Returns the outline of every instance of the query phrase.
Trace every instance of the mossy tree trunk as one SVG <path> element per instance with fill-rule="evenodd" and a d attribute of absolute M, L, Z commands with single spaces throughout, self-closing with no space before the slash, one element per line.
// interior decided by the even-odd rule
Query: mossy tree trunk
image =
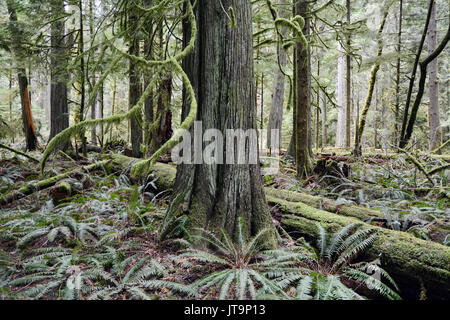
<path fill-rule="evenodd" d="M 64 3 L 62 1 L 52 0 L 51 5 L 52 15 L 55 19 L 51 25 L 51 78 L 50 117 L 50 132 L 49 141 L 55 137 L 60 132 L 69 127 L 68 93 L 67 84 L 69 80 L 69 76 L 66 70 L 66 62 L 68 58 L 67 53 L 67 46 L 65 38 L 65 24 L 64 19 L 60 19 L 65 13 Z M 61 148 L 64 150 L 69 146 L 69 143 L 68 143 Z"/>
<path fill-rule="evenodd" d="M 354 155 L 358 156 L 362 156 L 362 136 L 364 132 L 366 122 L 369 109 L 371 105 L 377 77 L 377 74 L 380 68 L 379 63 L 376 63 L 372 68 L 370 76 L 368 93 L 366 99 L 362 112 L 360 116 L 359 123 L 355 135 Z M 380 27 L 378 31 L 378 46 L 377 57 L 381 57 L 383 50 L 383 44 L 381 38 L 384 29 L 388 14 L 388 8 L 385 9 Z"/>
<path fill-rule="evenodd" d="M 150 126 L 154 120 L 154 97 L 152 92 L 146 99 L 144 105 L 145 124 L 146 123 L 144 134 L 144 142 L 146 146 L 150 146 L 152 135 L 150 131 Z M 154 60 L 154 45 L 153 47 L 154 39 L 154 29 L 153 25 L 154 23 L 153 19 L 147 22 L 146 31 L 147 35 L 144 41 L 144 52 L 146 60 Z M 144 72 L 144 86 L 146 89 L 149 85 L 153 76 L 152 68 L 148 67 Z M 150 8 L 153 0 L 146 0 L 145 5 Z"/>
<path fill-rule="evenodd" d="M 197 120 L 202 122 L 203 132 L 209 129 L 219 129 L 225 137 L 227 129 L 257 130 L 256 118 L 255 89 L 253 63 L 252 21 L 251 0 L 224 0 L 220 1 L 198 0 L 195 9 L 199 34 L 194 52 L 187 56 L 183 63 L 184 69 L 191 81 L 198 100 Z M 179 166 L 175 186 L 175 194 L 183 194 L 190 223 L 188 227 L 192 230 L 199 227 L 216 231 L 223 227 L 230 235 L 235 236 L 238 217 L 242 217 L 245 223 L 245 236 L 251 236 L 266 228 L 274 228 L 264 195 L 259 164 L 206 164 L 196 158 L 194 164 L 183 164 Z M 184 93 L 183 118 L 188 113 L 190 104 Z M 273 231 L 267 242 L 268 247 L 274 245 L 274 236 Z M 188 42 L 189 28 L 184 29 L 184 42 Z M 245 147 L 245 155 L 258 150 L 251 150 L 248 143 Z M 232 14 L 225 12 L 223 8 L 232 8 Z M 226 159 L 227 149 L 219 153 Z M 235 21 L 229 21 L 231 15 Z M 197 139 L 202 139 L 199 134 Z"/>
<path fill-rule="evenodd" d="M 309 51 L 303 42 L 298 41 L 295 48 L 294 74 L 295 72 L 294 87 L 294 107 L 296 111 L 294 116 L 295 128 L 295 156 L 297 167 L 297 172 L 298 178 L 306 178 L 312 171 L 312 161 L 310 153 L 310 143 L 312 142 L 310 138 L 310 120 L 311 116 L 310 99 L 311 99 L 309 78 L 310 74 Z M 303 34 L 308 36 L 310 29 L 310 22 L 307 16 L 308 8 L 308 1 L 296 1 L 295 8 L 295 14 L 302 16 L 305 20 L 305 25 L 303 29 Z"/>
<path fill-rule="evenodd" d="M 141 96 L 142 92 L 141 80 L 140 73 L 137 61 L 130 57 L 129 66 L 129 109 L 131 110 L 138 102 Z M 132 156 L 138 158 L 142 156 L 140 148 L 143 141 L 143 132 L 140 124 L 143 120 L 138 115 L 131 117 L 130 124 L 130 132 L 132 148 Z M 131 55 L 138 56 L 140 55 L 140 44 L 137 35 L 132 35 L 130 38 L 129 52 Z M 135 24 L 137 18 L 132 11 L 137 9 L 130 8 L 129 24 L 131 25 Z"/>

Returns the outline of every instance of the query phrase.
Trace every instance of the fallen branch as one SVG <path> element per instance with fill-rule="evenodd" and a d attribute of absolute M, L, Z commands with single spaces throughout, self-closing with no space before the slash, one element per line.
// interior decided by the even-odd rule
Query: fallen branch
<path fill-rule="evenodd" d="M 17 154 L 25 157 L 35 162 L 39 163 L 41 161 L 32 156 L 18 150 L 10 147 L 1 143 L 0 144 L 0 148 L 2 148 Z"/>
<path fill-rule="evenodd" d="M 435 154 L 440 152 L 442 150 L 448 145 L 450 144 L 450 139 L 448 140 L 439 147 L 431 152 L 431 154 Z"/>
<path fill-rule="evenodd" d="M 399 148 L 398 149 L 398 150 L 404 153 L 413 163 L 426 177 L 433 186 L 435 185 L 433 180 L 432 180 L 430 176 L 421 163 L 412 155 L 407 151 L 405 149 Z"/>

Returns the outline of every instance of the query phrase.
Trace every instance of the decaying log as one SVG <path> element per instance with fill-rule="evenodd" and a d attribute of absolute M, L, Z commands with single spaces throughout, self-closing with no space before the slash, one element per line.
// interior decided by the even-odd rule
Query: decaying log
<path fill-rule="evenodd" d="M 91 172 L 96 170 L 103 169 L 108 172 L 121 171 L 129 167 L 139 159 L 127 157 L 122 155 L 110 155 L 106 160 L 83 167 L 68 171 L 53 177 L 31 184 L 26 185 L 18 190 L 15 190 L 0 198 L 0 205 L 6 205 L 12 202 L 23 198 L 34 193 L 54 186 L 59 182 L 70 177 L 75 176 L 80 172 L 83 171 Z M 156 163 L 150 170 L 149 174 L 153 174 L 157 179 L 155 183 L 157 190 L 153 191 L 164 191 L 170 189 L 175 181 L 176 169 L 172 166 L 160 163 Z M 135 180 L 145 179 L 148 177 L 130 177 Z"/>
<path fill-rule="evenodd" d="M 42 180 L 37 182 L 28 184 L 24 186 L 18 190 L 15 190 L 0 198 L 0 205 L 4 206 L 16 200 L 21 199 L 38 191 L 46 189 L 52 187 L 60 181 L 69 177 L 83 170 L 89 172 L 103 168 L 111 162 L 111 160 L 106 160 L 101 162 L 95 163 L 88 166 L 66 171 L 66 172 L 47 179 Z"/>
<path fill-rule="evenodd" d="M 384 214 L 376 210 L 371 209 L 354 205 L 340 205 L 334 200 L 316 196 L 314 196 L 303 193 L 271 188 L 265 188 L 266 195 L 268 196 L 277 198 L 291 202 L 301 202 L 314 208 L 323 210 L 345 216 L 356 218 L 362 221 L 366 221 L 372 218 L 384 218 Z"/>
<path fill-rule="evenodd" d="M 421 285 L 425 286 L 427 298 L 445 299 L 450 297 L 450 248 L 434 242 L 419 239 L 410 234 L 382 228 L 364 223 L 362 228 L 376 229 L 378 237 L 376 241 L 367 252 L 368 258 L 375 258 L 380 257 L 384 267 L 396 280 L 400 284 L 405 284 L 415 292 L 419 292 Z M 272 196 L 267 196 L 269 203 L 278 204 L 283 213 L 281 224 L 287 231 L 294 231 L 308 239 L 312 240 L 318 238 L 317 223 L 321 224 L 327 231 L 334 232 L 347 225 L 360 221 L 352 217 L 348 217 L 317 209 L 300 202 L 296 203 L 277 198 Z"/>

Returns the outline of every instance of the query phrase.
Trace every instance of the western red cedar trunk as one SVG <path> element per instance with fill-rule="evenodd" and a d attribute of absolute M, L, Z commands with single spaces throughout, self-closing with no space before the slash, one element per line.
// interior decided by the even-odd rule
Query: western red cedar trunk
<path fill-rule="evenodd" d="M 50 96 L 50 132 L 49 141 L 69 126 L 68 93 L 67 84 L 69 77 L 66 70 L 66 62 L 67 60 L 65 34 L 65 24 L 64 19 L 53 20 L 51 27 L 51 91 Z M 62 17 L 65 13 L 64 4 L 62 1 L 52 0 L 51 4 L 52 14 L 53 17 L 58 18 Z M 69 142 L 62 147 L 62 149 L 66 149 L 69 144 Z"/>
<path fill-rule="evenodd" d="M 221 0 L 223 1 L 198 0 L 195 10 L 198 24 L 198 36 L 195 51 L 186 57 L 183 63 L 183 67 L 191 81 L 198 100 L 198 109 L 197 120 L 202 121 L 203 131 L 213 128 L 218 129 L 226 136 L 226 129 L 257 129 L 253 61 L 251 0 Z M 245 223 L 245 236 L 254 235 L 266 228 L 274 228 L 264 194 L 259 164 L 216 164 L 208 165 L 199 161 L 199 164 L 184 164 L 179 166 L 176 182 L 177 194 L 184 194 L 189 221 L 189 229 L 202 228 L 214 230 L 223 228 L 231 235 L 235 235 L 238 217 L 242 217 Z M 233 8 L 236 23 L 233 28 L 226 12 L 222 8 Z M 188 113 L 190 102 L 184 92 L 183 117 Z M 189 41 L 189 26 L 184 21 L 184 42 Z M 273 233 L 266 245 L 274 247 Z M 249 150 L 248 143 L 245 148 L 246 155 L 257 150 Z M 227 150 L 222 153 L 225 160 Z"/>

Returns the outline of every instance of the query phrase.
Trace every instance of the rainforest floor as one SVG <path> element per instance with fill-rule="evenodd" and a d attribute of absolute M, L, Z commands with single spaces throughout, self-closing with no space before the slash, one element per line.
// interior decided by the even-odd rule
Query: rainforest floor
<path fill-rule="evenodd" d="M 75 286 L 78 281 L 83 281 L 83 288 L 76 298 L 80 299 L 95 298 L 96 291 L 101 291 L 111 299 L 149 298 L 154 299 L 217 299 L 220 292 L 212 290 L 193 293 L 188 289 L 190 285 L 218 269 L 216 265 L 205 263 L 193 263 L 180 257 L 185 248 L 183 242 L 175 239 L 159 240 L 159 229 L 170 204 L 170 191 L 155 192 L 156 179 L 152 175 L 139 182 L 131 180 L 128 168 L 114 172 L 99 169 L 94 173 L 83 173 L 65 180 L 71 189 L 70 196 L 64 197 L 55 196 L 55 187 L 42 190 L 1 207 L 0 212 L 0 299 L 66 299 L 75 298 L 65 291 L 65 287 Z M 423 228 L 437 220 L 448 224 L 450 217 L 449 169 L 432 173 L 434 169 L 448 165 L 448 159 L 444 157 L 415 154 L 415 158 L 423 166 L 424 172 L 408 156 L 384 153 L 380 150 L 369 151 L 360 159 L 353 158 L 348 151 L 316 150 L 316 171 L 307 181 L 298 181 L 295 176 L 295 166 L 288 156 L 283 158 L 279 174 L 264 177 L 265 187 L 295 191 L 334 200 L 339 206 L 354 205 L 379 211 L 384 218 L 368 222 L 382 227 L 410 233 L 427 241 L 436 241 L 446 246 L 450 244 L 448 232 L 435 238 Z M 0 196 L 42 179 L 39 164 L 7 151 L 0 151 Z M 46 177 L 51 177 L 71 169 L 103 160 L 105 155 L 91 152 L 87 158 L 76 160 L 64 154 L 58 154 L 49 161 L 46 168 Z M 145 278 L 160 281 L 145 289 L 135 283 Z M 276 204 L 270 208 L 275 223 L 279 225 L 281 212 Z M 289 240 L 281 231 L 281 246 L 289 246 Z M 82 270 L 89 275 L 81 280 L 78 276 Z M 431 173 L 432 185 L 425 172 Z M 36 151 L 35 158 L 41 155 Z"/>

